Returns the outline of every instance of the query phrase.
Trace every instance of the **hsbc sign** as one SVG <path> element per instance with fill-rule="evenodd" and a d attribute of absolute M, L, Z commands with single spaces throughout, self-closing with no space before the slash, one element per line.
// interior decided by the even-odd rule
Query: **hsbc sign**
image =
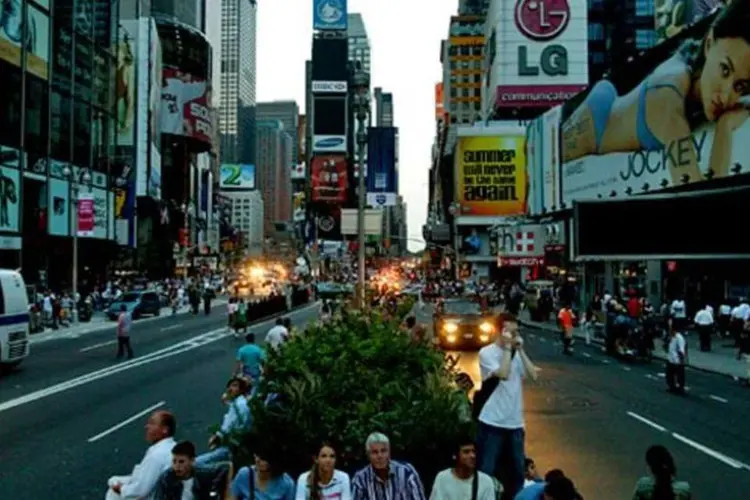
<path fill-rule="evenodd" d="M 348 85 L 346 81 L 313 81 L 312 84 L 312 92 L 317 94 L 330 93 L 340 94 L 343 93 L 347 93 L 348 89 Z"/>

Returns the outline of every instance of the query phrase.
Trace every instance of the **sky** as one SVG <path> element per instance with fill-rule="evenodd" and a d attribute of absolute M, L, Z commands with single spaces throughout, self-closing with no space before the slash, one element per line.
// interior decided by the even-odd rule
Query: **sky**
<path fill-rule="evenodd" d="M 395 125 L 399 127 L 400 147 L 399 153 L 400 193 L 407 203 L 409 250 L 422 249 L 422 226 L 426 219 L 428 195 L 428 174 L 431 163 L 431 150 L 435 135 L 434 84 L 442 79 L 442 68 L 440 62 L 440 41 L 447 37 L 450 18 L 457 10 L 458 0 L 348 0 L 348 11 L 362 13 L 371 46 L 371 87 L 380 87 L 394 95 L 394 111 Z M 295 99 L 303 110 L 305 101 L 305 62 L 311 55 L 312 23 L 312 0 L 258 0 L 258 9 L 256 97 L 258 102 Z M 209 5 L 216 3 L 217 9 L 208 9 L 220 13 L 220 0 L 209 0 Z M 217 29 L 219 24 L 213 17 L 209 22 Z"/>

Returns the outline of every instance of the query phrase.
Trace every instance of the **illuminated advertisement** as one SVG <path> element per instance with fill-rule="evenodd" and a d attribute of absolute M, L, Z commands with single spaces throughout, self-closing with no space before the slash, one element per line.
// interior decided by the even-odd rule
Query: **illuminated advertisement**
<path fill-rule="evenodd" d="M 444 86 L 443 82 L 439 82 L 435 84 L 435 116 L 438 121 L 444 118 L 445 109 L 444 108 Z"/>
<path fill-rule="evenodd" d="M 561 202 L 560 179 L 559 132 L 561 113 L 561 106 L 556 106 L 539 117 L 530 124 L 527 130 L 526 150 L 527 154 L 527 173 L 529 182 L 528 201 L 528 207 L 530 215 L 539 215 L 559 209 Z"/>
<path fill-rule="evenodd" d="M 489 41 L 488 61 L 490 68 L 490 89 L 495 89 L 495 107 L 550 107 L 563 102 L 584 89 L 588 83 L 588 25 L 586 0 L 517 0 L 511 10 L 505 1 L 492 1 L 488 16 L 488 24 L 493 18 L 494 28 Z"/>
<path fill-rule="evenodd" d="M 504 136 L 477 136 L 459 137 L 455 155 L 456 199 L 459 203 L 462 215 L 505 216 L 522 214 L 526 212 L 526 197 L 527 185 L 525 139 L 524 135 Z"/>
<path fill-rule="evenodd" d="M 561 129 L 562 178 L 563 202 L 570 208 L 570 202 L 648 193 L 666 188 L 746 173 L 750 170 L 747 160 L 750 150 L 750 130 L 747 89 L 739 83 L 750 81 L 750 62 L 741 55 L 750 50 L 747 40 L 747 2 L 735 2 L 715 16 L 709 31 L 687 41 L 638 80 L 634 88 L 616 88 L 610 81 L 603 80 L 595 84 L 588 93 L 564 105 Z"/>
<path fill-rule="evenodd" d="M 47 81 L 49 75 L 49 41 L 50 23 L 48 15 L 32 5 L 28 5 L 27 10 L 26 23 L 23 22 L 23 3 L 19 1 L 12 2 L 2 2 L 0 21 L 0 58 L 20 68 L 22 64 L 22 46 L 26 52 L 26 66 L 28 72 Z"/>
<path fill-rule="evenodd" d="M 47 186 L 48 200 L 48 234 L 52 236 L 69 236 L 71 215 L 69 211 L 71 205 L 69 196 L 70 187 L 68 181 L 49 177 Z"/>
<path fill-rule="evenodd" d="M 312 157 L 311 166 L 312 201 L 334 202 L 338 203 L 346 201 L 348 185 L 347 166 L 346 158 L 342 156 L 324 155 Z"/>
<path fill-rule="evenodd" d="M 20 172 L 18 169 L 2 166 L 0 169 L 0 232 L 8 232 L 15 233 L 19 232 Z"/>
<path fill-rule="evenodd" d="M 347 4 L 347 0 L 313 0 L 313 29 L 324 31 L 345 31 L 348 25 Z"/>
<path fill-rule="evenodd" d="M 161 114 L 161 133 L 179 135 L 211 144 L 212 130 L 212 124 L 209 111 L 210 93 L 206 80 L 172 68 L 163 68 L 162 73 Z"/>
<path fill-rule="evenodd" d="M 256 170 L 255 165 L 249 164 L 222 164 L 220 170 L 220 178 L 219 183 L 220 189 L 245 190 L 252 190 L 256 189 Z"/>
<path fill-rule="evenodd" d="M 136 58 L 139 54 L 137 47 L 139 40 L 139 20 L 122 20 L 120 24 L 119 39 L 117 51 L 117 59 L 115 103 L 117 126 L 117 146 L 133 146 L 135 142 L 135 127 L 138 104 L 136 100 Z"/>

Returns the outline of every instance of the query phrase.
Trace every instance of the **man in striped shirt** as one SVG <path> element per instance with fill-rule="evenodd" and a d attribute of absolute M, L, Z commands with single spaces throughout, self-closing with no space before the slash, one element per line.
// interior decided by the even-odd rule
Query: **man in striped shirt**
<path fill-rule="evenodd" d="M 377 432 L 369 435 L 365 445 L 370 464 L 355 474 L 352 483 L 352 500 L 426 500 L 423 486 L 420 478 L 413 466 L 407 463 L 391 460 L 390 453 L 390 442 L 386 435 Z"/>

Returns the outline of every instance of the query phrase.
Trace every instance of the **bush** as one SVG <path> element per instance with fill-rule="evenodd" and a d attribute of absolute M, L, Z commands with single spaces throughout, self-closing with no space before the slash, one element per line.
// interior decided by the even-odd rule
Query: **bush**
<path fill-rule="evenodd" d="M 466 420 L 468 398 L 454 386 L 454 375 L 445 366 L 443 354 L 429 346 L 415 344 L 399 330 L 396 321 L 386 321 L 378 315 L 345 314 L 331 324 L 310 327 L 307 332 L 284 345 L 282 353 L 269 353 L 266 379 L 259 388 L 260 396 L 252 401 L 253 429 L 243 440 L 237 458 L 241 465 L 250 459 L 254 446 L 263 446 L 264 450 L 273 449 L 283 459 L 286 470 L 295 474 L 309 468 L 312 456 L 321 442 L 333 442 L 339 455 L 336 467 L 352 473 L 366 462 L 364 443 L 370 432 L 381 431 L 391 438 L 393 459 L 408 461 L 415 466 L 428 487 L 438 471 L 449 464 L 458 437 L 473 431 L 471 421 Z M 262 402 L 268 393 L 280 394 L 281 405 L 265 407 Z"/>

